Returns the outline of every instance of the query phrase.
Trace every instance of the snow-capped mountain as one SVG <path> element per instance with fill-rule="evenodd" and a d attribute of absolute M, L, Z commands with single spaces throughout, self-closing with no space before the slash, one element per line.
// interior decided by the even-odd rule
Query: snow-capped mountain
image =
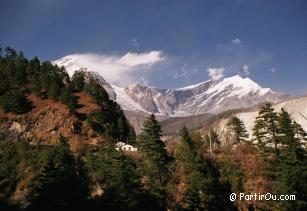
<path fill-rule="evenodd" d="M 258 84 L 249 78 L 243 78 L 238 75 L 232 77 L 219 79 L 220 80 L 210 80 L 191 86 L 175 89 L 162 89 L 143 85 L 136 83 L 131 84 L 123 88 L 121 88 L 107 82 L 102 76 L 95 72 L 89 72 L 88 74 L 95 78 L 105 87 L 111 98 L 115 100 L 121 105 L 124 110 L 138 112 L 146 114 L 152 113 L 165 116 L 187 116 L 205 113 L 218 113 L 230 109 L 244 108 L 256 105 L 263 102 L 279 102 L 289 97 L 287 94 L 274 92 L 269 88 L 263 88 Z M 76 66 L 71 58 L 64 60 L 64 58 L 54 62 L 56 64 L 60 66 L 65 66 L 69 74 L 72 75 L 75 70 L 85 67 Z"/>
<path fill-rule="evenodd" d="M 260 103 L 269 101 L 275 103 L 287 98 L 287 94 L 277 93 L 268 88 L 263 88 L 249 78 L 243 78 L 238 75 L 218 80 L 211 80 L 198 84 L 177 89 L 161 89 L 147 86 L 135 83 L 123 88 L 119 88 L 113 85 L 116 96 L 116 100 L 121 104 L 124 109 L 129 110 L 142 111 L 150 113 L 154 113 L 159 115 L 176 116 L 187 116 L 205 113 L 218 113 L 230 109 L 243 108 L 252 106 Z"/>

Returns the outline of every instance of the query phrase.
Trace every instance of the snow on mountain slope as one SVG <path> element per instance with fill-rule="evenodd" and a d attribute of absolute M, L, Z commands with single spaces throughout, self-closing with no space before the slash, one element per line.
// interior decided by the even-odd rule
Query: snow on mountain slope
<path fill-rule="evenodd" d="M 123 108 L 124 110 L 131 111 L 139 111 L 146 114 L 152 113 L 163 116 L 187 116 L 208 113 L 218 113 L 229 109 L 246 108 L 264 102 L 279 102 L 287 98 L 288 95 L 281 93 L 277 93 L 268 88 L 263 88 L 258 84 L 249 78 L 243 78 L 238 75 L 232 77 L 219 79 L 220 80 L 209 80 L 198 84 L 176 89 L 162 89 L 143 85 L 136 83 L 131 84 L 123 88 L 120 88 L 107 82 L 104 77 L 95 72 L 88 72 L 91 76 L 96 78 L 106 89 L 112 99 L 116 100 Z M 60 66 L 65 66 L 70 76 L 72 75 L 74 71 L 82 68 L 85 70 L 80 62 L 76 62 L 76 56 L 70 55 L 54 62 L 56 64 Z"/>
<path fill-rule="evenodd" d="M 126 94 L 124 88 L 121 88 L 114 85 L 112 85 L 112 89 L 113 88 L 116 95 L 116 101 L 121 105 L 124 110 L 133 111 L 142 111 L 146 113 L 149 113 L 145 109 L 132 99 L 131 98 L 130 96 Z"/>

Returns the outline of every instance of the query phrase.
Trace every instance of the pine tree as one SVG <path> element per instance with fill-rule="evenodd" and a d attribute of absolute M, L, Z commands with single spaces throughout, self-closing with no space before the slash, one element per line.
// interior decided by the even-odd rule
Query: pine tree
<path fill-rule="evenodd" d="M 61 134 L 58 145 L 52 150 L 48 156 L 45 164 L 42 170 L 38 181 L 38 185 L 33 191 L 31 201 L 30 210 L 41 210 L 45 208 L 51 209 L 62 208 L 72 208 L 76 202 L 78 205 L 81 199 L 82 200 L 84 196 L 84 190 L 82 186 L 81 187 L 82 182 L 80 179 L 76 169 L 76 162 L 74 157 L 65 138 Z"/>
<path fill-rule="evenodd" d="M 253 129 L 253 135 L 255 138 L 256 144 L 262 153 L 265 149 L 266 141 L 265 137 L 266 139 L 265 133 L 266 135 L 265 128 L 265 121 L 262 119 L 261 118 L 257 117 L 255 121 L 255 123 Z"/>
<path fill-rule="evenodd" d="M 38 78 L 34 78 L 33 80 L 32 78 L 31 85 L 31 90 L 38 98 L 41 94 L 42 87 L 41 82 Z"/>
<path fill-rule="evenodd" d="M 223 210 L 222 206 L 223 202 L 221 188 L 218 179 L 219 176 L 217 171 L 210 161 L 204 159 L 196 147 L 188 132 L 184 126 L 180 131 L 181 140 L 175 152 L 175 162 L 174 164 L 178 180 L 185 184 L 185 189 L 183 194 L 183 198 L 181 203 L 181 207 L 185 210 Z"/>
<path fill-rule="evenodd" d="M 234 134 L 235 138 L 235 141 L 238 145 L 238 143 L 245 142 L 248 137 L 247 131 L 244 125 L 244 123 L 237 117 L 235 116 L 231 118 L 227 124 L 227 125 Z"/>
<path fill-rule="evenodd" d="M 1 96 L 0 106 L 2 107 L 3 111 L 7 113 L 10 112 L 14 113 L 15 114 L 20 114 L 24 113 L 30 109 L 30 104 L 27 100 L 24 94 L 21 90 L 12 90 L 7 92 Z"/>
<path fill-rule="evenodd" d="M 136 142 L 136 133 L 133 126 L 129 123 L 128 125 L 129 129 L 129 143 L 133 143 L 132 144 Z"/>
<path fill-rule="evenodd" d="M 24 57 L 22 52 L 20 52 L 16 62 L 16 71 L 15 78 L 16 84 L 22 84 L 26 82 L 26 69 L 28 64 L 28 60 L 25 58 Z"/>
<path fill-rule="evenodd" d="M 54 100 L 58 100 L 59 96 L 60 96 L 61 90 L 60 84 L 59 84 L 55 81 L 52 80 L 50 83 L 50 84 L 47 91 L 48 98 Z"/>
<path fill-rule="evenodd" d="M 89 152 L 87 155 L 87 166 L 89 177 L 91 177 L 103 187 L 104 194 L 100 198 L 102 206 L 101 208 L 108 210 L 140 210 L 141 198 L 141 192 L 139 182 L 139 178 L 136 173 L 134 164 L 131 159 L 130 159 L 122 153 L 115 150 L 112 140 L 106 140 L 102 145 L 100 149 L 97 153 Z"/>
<path fill-rule="evenodd" d="M 161 207 L 166 207 L 164 206 L 165 200 L 165 186 L 167 182 L 169 175 L 169 167 L 171 159 L 167 153 L 164 143 L 161 140 L 161 127 L 153 114 L 152 114 L 143 122 L 142 132 L 138 141 L 139 145 L 139 149 L 142 154 L 138 170 L 143 178 L 145 188 L 159 200 Z"/>
<path fill-rule="evenodd" d="M 126 118 L 124 116 L 120 116 L 117 121 L 117 127 L 118 137 L 120 141 L 126 142 L 128 139 L 128 128 L 127 128 L 128 126 Z"/>
<path fill-rule="evenodd" d="M 8 46 L 7 46 L 4 51 L 6 52 L 6 58 L 11 59 L 12 59 L 12 60 L 17 58 L 17 53 L 15 49 L 11 48 Z"/>
<path fill-rule="evenodd" d="M 61 89 L 61 93 L 59 99 L 62 103 L 66 104 L 68 109 L 71 110 L 75 109 L 77 106 L 77 101 L 75 96 L 73 95 L 72 90 L 70 87 L 64 87 Z"/>
<path fill-rule="evenodd" d="M 95 103 L 99 104 L 97 105 L 102 105 L 106 103 L 108 103 L 109 99 L 108 93 L 106 91 L 102 86 L 95 81 L 94 80 L 90 80 L 85 86 L 84 88 L 85 92 L 91 96 L 92 96 L 93 99 Z"/>
<path fill-rule="evenodd" d="M 277 187 L 276 187 L 278 195 L 295 194 L 295 201 L 280 201 L 280 210 L 307 210 L 307 186 L 306 182 L 307 174 L 307 163 L 306 154 L 304 151 L 302 144 L 296 134 L 297 123 L 294 123 L 290 116 L 291 115 L 282 108 L 278 116 L 279 128 L 281 147 L 281 151 L 279 159 L 279 164 L 277 174 Z"/>
<path fill-rule="evenodd" d="M 75 91 L 82 91 L 86 83 L 85 82 L 85 72 L 81 70 L 74 72 L 73 76 L 72 77 L 71 83 L 73 88 L 74 88 Z"/>
<path fill-rule="evenodd" d="M 268 103 L 260 109 L 258 116 L 257 118 L 256 116 L 256 121 L 255 125 L 253 129 L 254 135 L 256 138 L 260 147 L 260 148 L 264 150 L 267 145 L 274 145 L 275 159 L 277 159 L 279 155 L 278 143 L 279 145 L 278 130 L 278 116 L 271 104 Z"/>

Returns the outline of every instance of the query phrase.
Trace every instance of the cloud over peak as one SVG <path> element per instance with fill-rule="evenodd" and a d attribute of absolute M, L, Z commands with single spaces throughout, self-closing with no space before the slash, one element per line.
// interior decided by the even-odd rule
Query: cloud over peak
<path fill-rule="evenodd" d="M 249 66 L 245 64 L 246 65 L 243 65 L 242 69 L 245 75 L 250 75 L 250 71 L 248 70 L 250 70 Z"/>
<path fill-rule="evenodd" d="M 236 38 L 232 40 L 232 44 L 240 46 L 244 43 L 238 38 Z"/>
<path fill-rule="evenodd" d="M 97 72 L 108 81 L 117 85 L 123 86 L 129 83 L 141 80 L 148 71 L 151 71 L 154 65 L 166 59 L 163 55 L 162 51 L 149 51 L 151 52 L 137 53 L 129 52 L 123 55 L 116 54 L 116 55 L 86 53 L 69 55 L 62 58 L 54 62 L 55 63 L 60 66 L 65 66 L 69 74 L 72 75 L 75 70 L 82 68 L 86 68 L 90 71 L 94 71 Z"/>
<path fill-rule="evenodd" d="M 207 68 L 208 75 L 212 78 L 210 79 L 216 80 L 220 79 L 224 77 L 224 73 L 225 69 L 224 67 L 214 68 L 208 67 L 210 68 Z"/>

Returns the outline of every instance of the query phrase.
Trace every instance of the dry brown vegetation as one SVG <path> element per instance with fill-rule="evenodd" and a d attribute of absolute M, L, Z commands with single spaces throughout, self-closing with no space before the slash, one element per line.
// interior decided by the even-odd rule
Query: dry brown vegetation
<path fill-rule="evenodd" d="M 16 115 L 9 113 L 5 114 L 0 110 L 0 120 L 1 118 L 0 127 L 2 131 L 10 131 L 17 134 L 20 138 L 24 138 L 28 140 L 32 143 L 41 142 L 45 144 L 52 144 L 57 141 L 61 133 L 68 140 L 72 150 L 75 152 L 82 152 L 86 145 L 91 144 L 95 144 L 101 140 L 89 126 L 86 120 L 86 116 L 92 111 L 98 108 L 96 104 L 92 102 L 90 97 L 83 92 L 75 93 L 78 99 L 78 109 L 76 109 L 76 113 L 71 113 L 64 104 L 48 99 L 42 99 L 32 95 L 28 95 L 27 98 L 32 104 L 32 110 L 26 114 Z"/>

